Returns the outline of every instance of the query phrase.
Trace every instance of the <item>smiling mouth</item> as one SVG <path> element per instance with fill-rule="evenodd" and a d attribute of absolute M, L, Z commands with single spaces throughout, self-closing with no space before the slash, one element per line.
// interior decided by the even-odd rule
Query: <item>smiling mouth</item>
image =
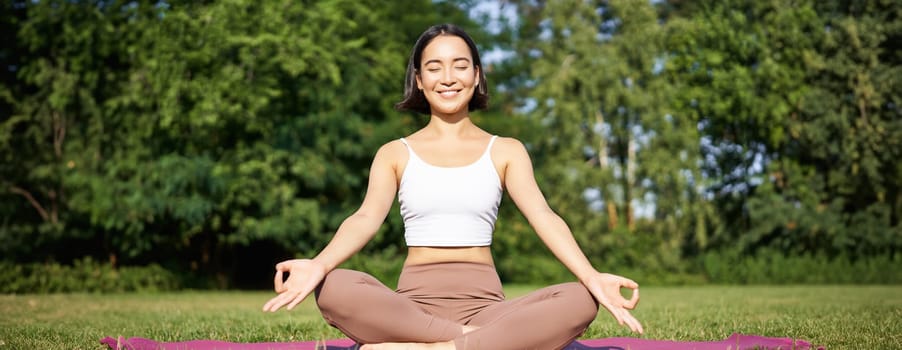
<path fill-rule="evenodd" d="M 445 91 L 440 91 L 439 94 L 444 97 L 453 97 L 457 95 L 460 91 L 461 90 L 449 90 Z"/>

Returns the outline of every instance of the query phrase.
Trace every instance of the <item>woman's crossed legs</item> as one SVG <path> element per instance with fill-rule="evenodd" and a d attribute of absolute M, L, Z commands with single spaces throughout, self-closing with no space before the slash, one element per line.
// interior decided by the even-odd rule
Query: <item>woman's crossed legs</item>
<path fill-rule="evenodd" d="M 597 315 L 598 305 L 590 293 L 579 283 L 565 283 L 544 288 L 515 299 L 504 300 L 494 267 L 488 265 L 465 263 L 443 263 L 423 266 L 406 267 L 399 281 L 399 291 L 393 291 L 370 275 L 356 271 L 339 269 L 329 273 L 316 291 L 317 304 L 327 322 L 361 344 L 390 343 L 373 349 L 415 348 L 454 349 L 559 349 L 567 345 L 584 332 Z"/>

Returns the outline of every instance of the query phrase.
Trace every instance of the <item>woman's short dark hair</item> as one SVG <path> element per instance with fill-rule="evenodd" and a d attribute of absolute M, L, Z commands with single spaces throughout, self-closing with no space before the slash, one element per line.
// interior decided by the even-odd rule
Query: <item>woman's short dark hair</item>
<path fill-rule="evenodd" d="M 423 93 L 417 86 L 417 76 L 421 62 L 422 53 L 427 45 L 436 37 L 446 35 L 457 36 L 464 40 L 470 50 L 474 66 L 478 68 L 479 73 L 477 90 L 469 102 L 468 110 L 472 111 L 487 108 L 489 97 L 485 75 L 477 48 L 471 37 L 461 28 L 452 24 L 440 24 L 428 28 L 417 40 L 411 53 L 407 67 L 403 100 L 395 105 L 395 109 L 402 111 L 413 111 L 427 115 L 431 114 L 431 108 Z"/>

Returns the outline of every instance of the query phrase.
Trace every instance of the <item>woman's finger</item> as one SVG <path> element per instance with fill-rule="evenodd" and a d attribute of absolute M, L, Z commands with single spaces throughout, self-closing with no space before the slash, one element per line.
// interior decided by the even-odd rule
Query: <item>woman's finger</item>
<path fill-rule="evenodd" d="M 623 277 L 621 277 L 621 281 L 620 282 L 621 286 L 632 289 L 638 289 L 639 287 L 638 283 L 630 279 Z"/>
<path fill-rule="evenodd" d="M 626 317 L 627 317 L 627 321 L 630 325 L 631 330 L 638 333 L 643 334 L 644 330 L 641 324 L 637 319 L 627 312 Z"/>
<path fill-rule="evenodd" d="M 309 293 L 310 292 L 301 292 L 303 293 L 298 293 L 291 301 L 287 306 L 287 310 L 291 310 L 304 300 Z"/>
<path fill-rule="evenodd" d="M 634 320 L 628 311 L 622 308 L 620 309 L 621 317 L 622 317 L 624 321 L 624 325 L 625 325 L 632 330 L 636 330 L 634 328 L 635 324 Z"/>
<path fill-rule="evenodd" d="M 274 277 L 274 289 L 276 293 L 281 293 L 286 290 L 285 289 L 283 279 L 283 271 L 281 270 L 277 270 Z"/>
<path fill-rule="evenodd" d="M 619 311 L 620 309 L 615 307 L 609 303 L 604 303 L 604 307 L 609 311 L 618 323 L 619 325 L 623 325 L 624 324 L 624 320 L 623 316 Z"/>
<path fill-rule="evenodd" d="M 318 284 L 315 280 L 308 280 L 301 288 L 296 298 L 296 301 L 289 305 L 289 310 L 294 308 L 298 304 L 306 299 L 312 292 Z"/>
<path fill-rule="evenodd" d="M 286 307 L 287 310 L 291 310 L 295 307 L 306 298 L 297 297 L 291 301 Z"/>
<path fill-rule="evenodd" d="M 280 308 L 283 303 L 282 301 L 286 294 L 287 293 L 282 293 L 272 299 L 265 305 L 264 310 L 272 312 L 276 311 Z"/>
<path fill-rule="evenodd" d="M 639 289 L 637 288 L 632 290 L 632 295 L 630 299 L 623 304 L 623 307 L 629 310 L 630 310 L 634 309 L 637 305 L 639 301 L 640 297 L 639 296 Z"/>
<path fill-rule="evenodd" d="M 275 297 L 274 297 L 264 304 L 263 309 L 263 311 L 274 311 L 277 309 L 273 309 L 273 307 L 277 302 L 278 299 L 280 295 Z"/>
<path fill-rule="evenodd" d="M 277 297 L 275 301 L 271 307 L 269 311 L 276 311 L 283 307 L 291 301 L 296 294 L 291 292 L 284 292 Z"/>
<path fill-rule="evenodd" d="M 276 299 L 274 303 L 270 309 L 270 311 L 276 311 L 283 307 L 291 301 L 297 294 L 297 293 L 289 290 L 288 291 L 281 293 Z"/>

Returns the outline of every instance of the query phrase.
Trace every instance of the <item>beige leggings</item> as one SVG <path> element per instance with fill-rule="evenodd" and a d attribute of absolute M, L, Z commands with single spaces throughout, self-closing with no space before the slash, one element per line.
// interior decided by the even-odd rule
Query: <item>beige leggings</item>
<path fill-rule="evenodd" d="M 404 267 L 399 279 L 397 291 L 393 291 L 370 275 L 358 271 L 337 269 L 328 274 L 316 291 L 316 301 L 326 321 L 360 344 L 388 342 L 436 342 L 453 340 L 457 349 L 559 349 L 566 346 L 584 332 L 597 315 L 599 305 L 581 283 L 565 283 L 544 288 L 519 298 L 505 300 L 500 280 L 493 266 L 474 263 L 437 263 Z M 477 330 L 462 335 L 462 325 L 479 326 Z"/>

